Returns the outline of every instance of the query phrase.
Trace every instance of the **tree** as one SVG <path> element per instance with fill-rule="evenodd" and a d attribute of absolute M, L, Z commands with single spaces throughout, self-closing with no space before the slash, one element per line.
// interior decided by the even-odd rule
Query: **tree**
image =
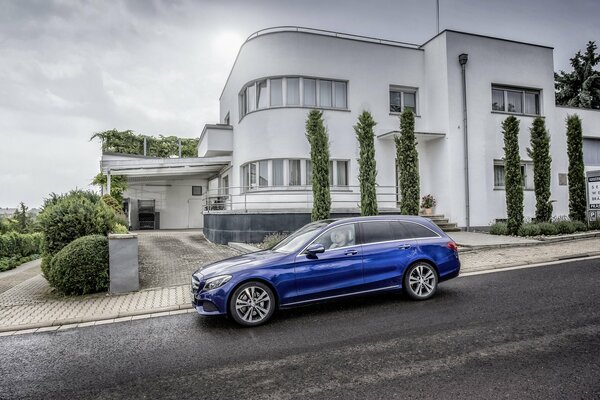
<path fill-rule="evenodd" d="M 513 116 L 509 116 L 503 121 L 502 125 L 504 138 L 505 166 L 505 184 L 507 212 L 507 226 L 509 235 L 517 235 L 520 228 L 523 223 L 523 178 L 521 170 L 521 161 L 519 153 L 518 134 L 519 136 L 519 120 Z"/>
<path fill-rule="evenodd" d="M 569 72 L 560 71 L 560 73 L 555 73 L 556 104 L 574 107 L 600 109 L 600 71 L 593 69 L 600 61 L 600 55 L 596 53 L 597 47 L 593 41 L 589 41 L 584 55 L 579 50 L 570 61 L 573 71 Z"/>
<path fill-rule="evenodd" d="M 123 192 L 127 189 L 128 185 L 127 177 L 118 175 L 112 176 L 111 174 L 111 184 L 110 195 L 122 205 L 123 199 Z M 91 183 L 93 185 L 97 185 L 101 187 L 106 186 L 107 182 L 107 177 L 100 172 L 96 175 Z"/>
<path fill-rule="evenodd" d="M 354 128 L 359 145 L 359 159 L 358 161 L 359 167 L 360 201 L 361 215 L 365 216 L 378 215 L 376 191 L 376 177 L 377 173 L 375 156 L 374 133 L 373 129 L 376 124 L 369 112 L 363 111 L 358 118 L 358 121 Z"/>
<path fill-rule="evenodd" d="M 417 215 L 419 211 L 420 189 L 420 181 L 418 163 L 418 153 L 416 147 L 417 142 L 414 132 L 414 115 L 411 109 L 405 109 L 400 116 L 400 137 L 395 137 L 396 153 L 399 169 L 399 181 L 401 197 L 400 208 L 402 214 L 409 215 Z"/>
<path fill-rule="evenodd" d="M 327 132 L 322 119 L 322 112 L 317 110 L 310 110 L 306 123 L 306 136 L 311 148 L 310 152 L 312 173 L 311 181 L 313 194 L 313 206 L 311 215 L 311 219 L 315 221 L 329 218 L 330 215 L 331 201 L 329 181 L 329 141 Z"/>
<path fill-rule="evenodd" d="M 526 150 L 533 161 L 534 173 L 534 184 L 536 200 L 536 222 L 548 222 L 551 220 L 553 208 L 550 198 L 551 192 L 551 167 L 550 144 L 550 136 L 545 127 L 545 123 L 543 117 L 536 117 L 530 129 L 530 140 L 531 148 Z"/>
<path fill-rule="evenodd" d="M 569 219 L 585 222 L 587 205 L 586 194 L 586 181 L 584 169 L 583 152 L 583 140 L 581 122 L 580 118 L 576 114 L 567 116 L 567 153 L 569 161 L 568 174 L 569 200 Z"/>
<path fill-rule="evenodd" d="M 13 218 L 16 222 L 15 226 L 15 230 L 20 233 L 25 233 L 29 232 L 31 226 L 33 221 L 33 219 L 29 213 L 28 207 L 22 202 L 21 202 L 18 207 L 13 216 Z"/>

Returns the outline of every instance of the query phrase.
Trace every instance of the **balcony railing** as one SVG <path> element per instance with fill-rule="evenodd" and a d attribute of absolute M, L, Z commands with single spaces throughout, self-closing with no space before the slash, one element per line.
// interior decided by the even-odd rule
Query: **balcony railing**
<path fill-rule="evenodd" d="M 230 210 L 245 211 L 254 210 L 311 209 L 313 205 L 313 194 L 310 186 L 287 186 L 283 187 L 231 187 L 208 190 L 203 196 L 203 203 L 205 212 L 224 210 Z M 332 186 L 331 191 L 331 201 L 332 209 L 360 209 L 360 186 Z M 397 186 L 376 186 L 376 196 L 380 208 L 397 208 L 398 198 Z"/>

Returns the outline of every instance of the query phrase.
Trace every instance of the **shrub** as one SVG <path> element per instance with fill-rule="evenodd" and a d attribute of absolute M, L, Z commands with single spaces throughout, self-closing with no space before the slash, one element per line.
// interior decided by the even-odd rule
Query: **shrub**
<path fill-rule="evenodd" d="M 411 109 L 407 108 L 402 113 L 400 117 L 400 127 L 401 135 L 394 137 L 396 148 L 396 156 L 398 164 L 399 182 L 401 195 L 400 202 L 400 209 L 402 214 L 407 215 L 418 215 L 419 210 L 420 182 L 418 155 L 416 147 L 416 137 L 414 131 L 415 118 Z"/>
<path fill-rule="evenodd" d="M 491 225 L 490 230 L 490 234 L 497 235 L 508 235 L 508 230 L 507 223 L 503 222 L 498 222 Z"/>
<path fill-rule="evenodd" d="M 536 201 L 536 221 L 541 222 L 547 222 L 551 220 L 553 207 L 550 200 L 551 190 L 551 169 L 550 142 L 550 136 L 545 127 L 545 123 L 543 117 L 536 117 L 530 129 L 530 140 L 531 148 L 526 151 L 533 161 L 534 173 L 534 186 Z"/>
<path fill-rule="evenodd" d="M 540 224 L 532 223 L 527 223 L 522 225 L 519 229 L 518 234 L 520 236 L 539 236 L 541 233 L 541 229 L 539 225 Z"/>
<path fill-rule="evenodd" d="M 558 230 L 554 223 L 547 222 L 543 222 L 538 224 L 540 230 L 540 234 L 543 235 L 556 235 L 558 234 Z"/>
<path fill-rule="evenodd" d="M 26 257 L 34 254 L 38 254 L 41 252 L 42 242 L 42 236 L 40 233 L 26 234 L 22 234 L 15 232 L 11 232 L 0 235 L 0 258 L 5 257 Z"/>
<path fill-rule="evenodd" d="M 116 217 L 117 223 L 122 224 L 120 225 L 128 226 L 128 221 L 124 211 L 121 203 L 111 195 L 105 194 L 101 198 L 104 203 L 114 211 Z"/>
<path fill-rule="evenodd" d="M 288 236 L 288 234 L 278 232 L 276 233 L 272 233 L 265 236 L 262 242 L 258 246 L 259 248 L 264 249 L 270 249 L 280 242 Z"/>
<path fill-rule="evenodd" d="M 107 290 L 109 282 L 109 267 L 108 240 L 105 236 L 99 235 L 91 235 L 78 238 L 66 246 L 61 250 L 52 258 L 50 272 L 48 279 L 52 286 L 65 294 L 86 294 Z"/>
<path fill-rule="evenodd" d="M 568 116 L 567 121 L 567 153 L 569 161 L 568 172 L 569 206 L 569 216 L 571 220 L 585 221 L 587 204 L 586 195 L 586 181 L 584 169 L 583 150 L 583 138 L 581 122 L 580 118 L 576 114 Z"/>
<path fill-rule="evenodd" d="M 519 153 L 519 120 L 513 116 L 509 116 L 504 120 L 502 124 L 504 140 L 505 164 L 505 179 L 508 233 L 512 235 L 518 234 L 519 229 L 523 223 L 523 192 L 521 166 L 521 161 Z"/>
<path fill-rule="evenodd" d="M 80 237 L 95 234 L 107 235 L 112 229 L 115 223 L 115 212 L 96 196 L 89 192 L 73 191 L 66 195 L 58 196 L 45 207 L 39 217 L 44 236 L 43 255 L 52 256 L 74 240 Z"/>
<path fill-rule="evenodd" d="M 113 228 L 111 233 L 118 234 L 125 234 L 129 233 L 129 232 L 126 226 L 120 223 L 116 223 Z"/>
<path fill-rule="evenodd" d="M 430 194 L 427 195 L 422 197 L 421 200 L 421 207 L 424 208 L 432 208 L 436 206 L 437 202 L 434 197 Z"/>
<path fill-rule="evenodd" d="M 374 130 L 376 123 L 368 111 L 364 111 L 359 115 L 357 124 L 354 127 L 359 146 L 359 158 L 358 162 L 359 166 L 360 201 L 361 215 L 366 216 L 378 215 L 378 209 L 376 191 L 376 181 L 377 171 L 375 155 Z"/>
<path fill-rule="evenodd" d="M 566 220 L 559 220 L 554 223 L 556 227 L 559 234 L 569 234 L 574 233 L 576 229 L 574 224 L 572 221 Z"/>
<path fill-rule="evenodd" d="M 579 221 L 572 221 L 576 232 L 584 232 L 588 230 L 588 226 L 586 223 Z"/>
<path fill-rule="evenodd" d="M 594 221 L 590 222 L 589 226 L 589 230 L 600 230 L 600 220 L 596 220 L 598 221 Z"/>
<path fill-rule="evenodd" d="M 323 122 L 322 111 L 315 110 L 311 110 L 306 121 L 306 136 L 311 148 L 310 152 L 312 172 L 311 182 L 313 195 L 313 206 L 310 218 L 314 221 L 329 218 L 331 205 L 331 200 L 329 180 L 330 166 L 329 141 L 328 134 Z"/>

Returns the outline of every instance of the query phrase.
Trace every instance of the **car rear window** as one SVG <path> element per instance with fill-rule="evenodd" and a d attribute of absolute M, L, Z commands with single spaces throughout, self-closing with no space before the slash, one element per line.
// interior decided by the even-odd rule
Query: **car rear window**
<path fill-rule="evenodd" d="M 435 237 L 440 236 L 430 229 L 422 225 L 416 223 L 410 222 L 400 222 L 403 228 L 407 233 L 407 238 L 420 238 Z"/>

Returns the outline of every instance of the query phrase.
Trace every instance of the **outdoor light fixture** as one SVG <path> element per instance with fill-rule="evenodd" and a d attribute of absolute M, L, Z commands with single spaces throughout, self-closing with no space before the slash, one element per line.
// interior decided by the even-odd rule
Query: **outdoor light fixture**
<path fill-rule="evenodd" d="M 468 54 L 463 53 L 458 56 L 460 65 L 463 66 L 467 63 L 468 59 Z"/>

